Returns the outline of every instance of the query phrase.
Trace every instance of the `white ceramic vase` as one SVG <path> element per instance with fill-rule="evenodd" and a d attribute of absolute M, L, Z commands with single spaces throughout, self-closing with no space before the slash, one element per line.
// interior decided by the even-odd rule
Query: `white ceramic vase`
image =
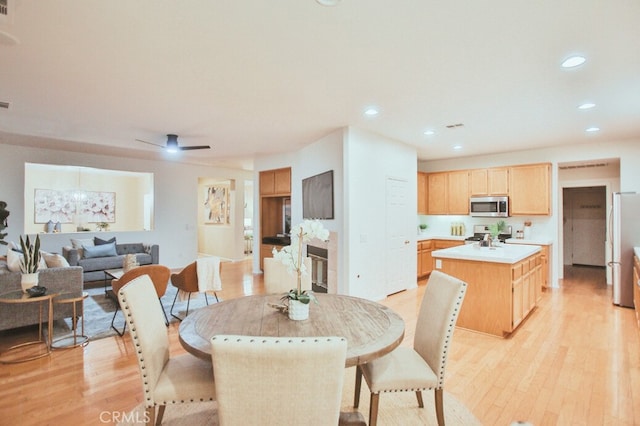
<path fill-rule="evenodd" d="M 36 273 L 23 273 L 21 276 L 21 286 L 24 293 L 27 293 L 27 290 L 34 286 L 38 286 L 38 272 L 34 272 Z"/>
<path fill-rule="evenodd" d="M 309 305 L 301 302 L 297 300 L 289 300 L 289 304 L 288 315 L 291 320 L 304 320 L 308 319 L 309 315 Z"/>

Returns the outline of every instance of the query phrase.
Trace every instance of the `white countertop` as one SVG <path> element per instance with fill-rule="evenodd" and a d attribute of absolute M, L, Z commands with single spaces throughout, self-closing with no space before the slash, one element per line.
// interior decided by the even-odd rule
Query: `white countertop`
<path fill-rule="evenodd" d="M 514 264 L 542 250 L 539 245 L 511 244 L 506 244 L 495 247 L 481 247 L 476 244 L 467 244 L 459 246 L 438 250 L 432 251 L 431 255 L 434 258 L 455 259 L 477 261 Z"/>
<path fill-rule="evenodd" d="M 505 241 L 505 243 L 510 244 L 514 244 L 537 245 L 552 245 L 554 241 L 547 239 L 543 238 L 539 239 L 522 239 L 510 238 Z"/>

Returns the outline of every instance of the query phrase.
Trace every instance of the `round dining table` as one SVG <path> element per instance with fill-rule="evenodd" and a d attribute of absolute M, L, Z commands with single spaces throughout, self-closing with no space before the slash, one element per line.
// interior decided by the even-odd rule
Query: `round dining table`
<path fill-rule="evenodd" d="M 311 302 L 310 307 L 309 319 L 300 321 L 292 320 L 276 306 L 281 306 L 281 295 L 253 295 L 224 301 L 207 306 L 192 312 L 179 325 L 179 338 L 182 345 L 188 352 L 200 358 L 211 360 L 210 338 L 216 335 L 238 335 L 284 337 L 306 337 L 339 336 L 347 339 L 346 367 L 362 364 L 387 354 L 400 344 L 404 336 L 404 320 L 390 308 L 375 302 L 350 296 L 330 294 L 316 294 L 318 304 Z"/>

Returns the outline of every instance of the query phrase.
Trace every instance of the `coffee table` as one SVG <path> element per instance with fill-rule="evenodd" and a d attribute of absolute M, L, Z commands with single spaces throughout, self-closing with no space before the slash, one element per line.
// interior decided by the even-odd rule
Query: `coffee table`
<path fill-rule="evenodd" d="M 20 358 L 12 359 L 0 359 L 0 363 L 7 364 L 11 364 L 34 360 L 51 354 L 53 330 L 53 300 L 59 293 L 51 293 L 36 297 L 32 297 L 21 290 L 16 290 L 0 294 L 0 303 L 13 304 L 39 303 L 38 340 L 30 341 L 15 345 L 7 349 L 1 356 L 5 356 L 8 352 L 33 345 L 44 344 L 46 348 L 46 352 L 41 353 L 34 355 L 28 355 Z M 47 339 L 45 340 L 43 336 L 43 305 L 48 305 L 48 321 Z"/>
<path fill-rule="evenodd" d="M 111 298 L 117 302 L 117 298 L 111 289 L 107 289 L 107 281 L 111 281 L 113 279 L 119 279 L 124 275 L 124 271 L 121 267 L 116 269 L 109 269 L 104 271 L 105 276 L 104 279 L 104 287 L 105 295 Z"/>

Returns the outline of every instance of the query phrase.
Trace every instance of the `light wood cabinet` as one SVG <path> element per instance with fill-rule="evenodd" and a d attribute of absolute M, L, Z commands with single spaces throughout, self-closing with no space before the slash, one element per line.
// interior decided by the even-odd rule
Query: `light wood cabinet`
<path fill-rule="evenodd" d="M 537 164 L 509 167 L 509 183 L 510 213 L 512 216 L 521 215 L 551 215 L 550 192 L 550 179 L 551 167 L 549 163 Z"/>
<path fill-rule="evenodd" d="M 418 199 L 417 206 L 418 214 L 428 214 L 428 196 L 427 173 L 422 172 L 418 172 L 417 177 L 417 201 Z"/>
<path fill-rule="evenodd" d="M 427 184 L 428 214 L 448 214 L 447 206 L 448 190 L 447 181 L 448 183 L 447 173 L 431 173 L 427 175 Z"/>
<path fill-rule="evenodd" d="M 633 282 L 633 290 L 635 311 L 638 327 L 640 327 L 640 287 L 638 284 L 640 277 L 640 261 L 637 256 L 634 256 Z"/>
<path fill-rule="evenodd" d="M 466 295 L 458 317 L 457 327 L 464 328 L 502 337 L 508 336 L 528 317 L 537 304 L 535 289 L 539 284 L 535 267 L 539 253 L 536 253 L 513 264 L 494 262 L 446 258 L 433 260 L 441 260 L 441 264 L 436 269 L 460 279 L 468 283 Z"/>
<path fill-rule="evenodd" d="M 447 188 L 448 192 L 447 196 L 448 200 L 447 210 L 448 214 L 466 215 L 469 214 L 469 172 L 465 170 L 461 171 L 449 172 L 447 178 Z"/>
<path fill-rule="evenodd" d="M 540 254 L 536 254 L 513 265 L 511 269 L 512 279 L 512 331 L 522 322 L 537 305 L 538 295 L 537 291 L 540 287 Z"/>
<path fill-rule="evenodd" d="M 259 175 L 260 211 L 260 241 L 263 242 L 265 237 L 274 237 L 285 232 L 283 220 L 283 214 L 285 203 L 289 199 L 291 192 L 291 168 L 278 169 L 262 171 Z M 263 269 L 263 258 L 272 256 L 271 251 L 274 246 L 270 244 L 261 244 L 260 249 L 260 268 Z"/>
<path fill-rule="evenodd" d="M 283 168 L 281 169 L 269 170 L 260 172 L 259 178 L 260 190 L 260 196 L 277 196 L 290 195 L 291 191 L 291 168 Z"/>
<path fill-rule="evenodd" d="M 469 171 L 469 194 L 479 196 L 508 195 L 508 168 L 490 168 L 488 169 L 477 169 Z"/>
<path fill-rule="evenodd" d="M 453 247 L 457 246 L 464 245 L 464 241 L 452 240 L 438 239 L 434 239 L 433 241 L 432 239 L 433 245 L 433 249 L 435 250 Z"/>
<path fill-rule="evenodd" d="M 417 244 L 417 260 L 418 268 L 417 272 L 418 278 L 422 278 L 431 273 L 432 269 L 432 262 L 433 264 L 431 253 L 433 249 L 432 242 L 430 239 L 425 241 L 419 241 Z"/>
<path fill-rule="evenodd" d="M 427 174 L 427 210 L 428 214 L 450 214 L 465 215 L 469 213 L 469 174 L 467 170 L 462 171 L 431 173 Z"/>

